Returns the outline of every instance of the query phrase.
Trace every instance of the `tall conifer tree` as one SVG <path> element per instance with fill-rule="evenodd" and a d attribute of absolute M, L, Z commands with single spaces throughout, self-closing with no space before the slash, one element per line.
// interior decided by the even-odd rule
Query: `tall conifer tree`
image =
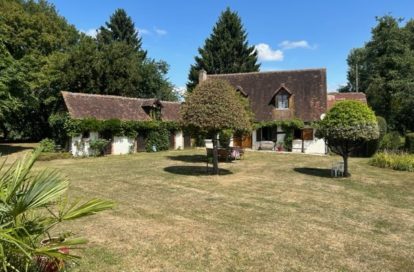
<path fill-rule="evenodd" d="M 142 49 L 142 38 L 138 36 L 138 31 L 135 27 L 135 25 L 131 17 L 127 15 L 126 11 L 122 9 L 117 9 L 111 16 L 105 27 L 101 26 L 97 37 L 99 41 L 105 44 L 109 44 L 114 41 L 124 42 L 131 46 L 142 55 L 142 59 L 146 59 L 146 51 Z"/>
<path fill-rule="evenodd" d="M 212 74 L 250 72 L 258 71 L 261 65 L 257 63 L 257 53 L 254 46 L 249 46 L 247 39 L 247 35 L 240 18 L 238 14 L 227 8 L 220 16 L 210 36 L 205 42 L 203 48 L 198 48 L 199 56 L 195 56 L 195 64 L 191 66 L 188 78 L 187 88 L 190 92 L 198 83 L 198 73 L 203 68 L 207 73 Z"/>

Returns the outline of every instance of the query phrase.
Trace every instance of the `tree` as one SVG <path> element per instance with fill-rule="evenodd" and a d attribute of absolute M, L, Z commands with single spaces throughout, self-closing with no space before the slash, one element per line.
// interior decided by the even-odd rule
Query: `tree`
<path fill-rule="evenodd" d="M 370 140 L 378 139 L 379 135 L 379 131 L 376 117 L 373 111 L 369 107 L 362 103 L 357 101 L 343 101 L 336 104 L 328 112 L 323 120 L 319 123 L 317 131 L 317 137 L 324 138 L 331 151 L 338 155 L 342 156 L 344 164 L 344 176 L 349 176 L 348 165 L 348 158 L 351 152 L 366 142 Z"/>
<path fill-rule="evenodd" d="M 53 78 L 47 73 L 51 60 L 63 55 L 73 45 L 77 42 L 79 35 L 75 27 L 67 23 L 67 21 L 56 12 L 54 6 L 45 1 L 0 1 L 0 97 L 3 101 L 2 112 L 3 117 L 0 123 L 0 127 L 3 131 L 3 136 L 11 135 L 15 137 L 39 139 L 48 135 L 48 116 L 55 106 L 54 102 L 60 92 L 54 89 Z"/>
<path fill-rule="evenodd" d="M 403 132 L 414 129 L 413 115 L 414 101 L 414 24 L 411 19 L 405 26 L 400 26 L 402 20 L 389 16 L 377 17 L 377 24 L 372 30 L 372 38 L 361 48 L 353 49 L 348 57 L 348 85 L 339 91 L 356 91 L 356 69 L 358 69 L 358 79 L 359 85 L 358 90 L 366 93 L 368 102 L 377 115 L 384 116 L 391 128 Z"/>
<path fill-rule="evenodd" d="M 254 46 L 249 46 L 247 40 L 247 35 L 240 18 L 238 14 L 227 8 L 220 16 L 216 24 L 213 29 L 213 32 L 205 42 L 203 48 L 198 48 L 199 56 L 195 56 L 195 64 L 191 66 L 188 78 L 187 88 L 190 92 L 198 83 L 198 73 L 202 68 L 209 74 L 233 73 L 248 72 L 254 72 L 259 70 L 260 66 L 257 62 L 257 53 Z"/>
<path fill-rule="evenodd" d="M 191 130 L 207 134 L 213 135 L 213 173 L 219 174 L 218 161 L 218 153 L 217 149 L 218 133 L 225 129 L 229 129 L 243 131 L 251 130 L 251 125 L 249 113 L 245 110 L 245 106 L 240 100 L 236 91 L 228 82 L 220 80 L 210 80 L 200 83 L 187 98 L 181 110 L 183 124 Z"/>
<path fill-rule="evenodd" d="M 89 216 L 112 207 L 113 203 L 109 201 L 94 199 L 87 201 L 69 201 L 66 194 L 69 184 L 62 175 L 54 171 L 46 170 L 37 171 L 36 175 L 32 173 L 32 168 L 41 150 L 37 150 L 35 153 L 18 161 L 6 170 L 1 166 L 0 186 L 1 190 L 0 197 L 0 265 L 3 271 L 58 271 L 57 266 L 63 264 L 64 261 L 77 258 L 73 251 L 88 241 L 82 238 L 72 238 L 73 233 L 61 230 L 56 231 L 56 227 L 66 221 L 70 221 Z"/>
<path fill-rule="evenodd" d="M 105 44 L 109 44 L 115 41 L 124 42 L 130 46 L 136 51 L 139 52 L 141 59 L 146 59 L 147 52 L 142 49 L 142 39 L 139 35 L 134 23 L 131 17 L 127 15 L 126 11 L 123 9 L 117 9 L 111 16 L 109 22 L 104 23 L 107 26 L 101 26 L 98 33 L 97 37 L 100 42 Z"/>

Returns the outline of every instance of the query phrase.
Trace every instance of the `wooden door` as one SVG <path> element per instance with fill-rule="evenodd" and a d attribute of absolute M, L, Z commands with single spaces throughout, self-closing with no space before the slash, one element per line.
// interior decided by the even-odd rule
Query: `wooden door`
<path fill-rule="evenodd" d="M 237 136 L 236 135 L 233 139 L 233 145 L 237 147 L 246 148 L 252 148 L 252 137 L 250 133 L 249 135 Z"/>

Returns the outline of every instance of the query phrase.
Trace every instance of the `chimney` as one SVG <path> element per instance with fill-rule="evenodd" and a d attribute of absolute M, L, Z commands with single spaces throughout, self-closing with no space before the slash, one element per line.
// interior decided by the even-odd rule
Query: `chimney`
<path fill-rule="evenodd" d="M 203 82 L 203 81 L 207 80 L 207 72 L 203 69 L 202 68 L 199 72 L 199 83 Z"/>

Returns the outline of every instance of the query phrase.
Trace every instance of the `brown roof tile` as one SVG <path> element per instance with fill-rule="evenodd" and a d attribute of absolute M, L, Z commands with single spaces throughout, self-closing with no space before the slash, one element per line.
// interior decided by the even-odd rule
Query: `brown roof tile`
<path fill-rule="evenodd" d="M 327 102 L 326 69 L 307 69 L 303 70 L 279 71 L 229 74 L 208 75 L 208 78 L 217 78 L 226 80 L 235 87 L 242 88 L 243 92 L 247 94 L 257 121 L 266 121 L 277 120 L 284 117 L 279 114 L 275 114 L 275 107 L 269 103 L 276 92 L 282 87 L 287 89 L 293 94 L 293 105 L 288 118 L 295 117 L 307 121 L 319 120 L 322 113 L 326 112 Z"/>
<path fill-rule="evenodd" d="M 327 106 L 328 110 L 332 108 L 335 103 L 339 101 L 350 100 L 354 100 L 359 101 L 363 103 L 367 104 L 367 101 L 365 93 L 358 92 L 348 92 L 344 93 L 328 93 L 327 100 Z"/>
<path fill-rule="evenodd" d="M 114 119 L 127 120 L 144 121 L 151 120 L 151 118 L 142 107 L 155 104 L 158 100 L 154 99 L 147 99 L 131 98 L 118 96 L 89 94 L 82 93 L 62 92 L 65 104 L 71 117 L 76 119 L 89 118 L 95 118 L 101 120 Z M 180 102 L 175 102 L 159 101 L 162 105 L 161 114 L 163 120 L 176 121 L 180 118 L 180 112 L 179 114 Z"/>

